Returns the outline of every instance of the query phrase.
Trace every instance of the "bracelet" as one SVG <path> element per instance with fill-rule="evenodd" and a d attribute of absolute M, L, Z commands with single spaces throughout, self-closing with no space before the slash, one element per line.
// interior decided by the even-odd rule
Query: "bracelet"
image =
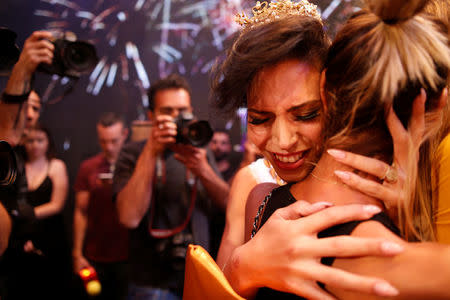
<path fill-rule="evenodd" d="M 20 104 L 25 102 L 26 101 L 27 101 L 31 91 L 28 92 L 20 95 L 12 95 L 5 92 L 2 93 L 1 98 L 2 102 L 8 104 Z"/>

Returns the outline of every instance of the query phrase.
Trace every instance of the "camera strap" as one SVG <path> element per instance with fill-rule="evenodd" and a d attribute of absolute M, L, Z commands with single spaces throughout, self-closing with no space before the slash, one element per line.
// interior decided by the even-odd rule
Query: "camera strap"
<path fill-rule="evenodd" d="M 192 184 L 188 178 L 188 170 L 186 170 L 186 176 L 190 189 L 190 195 L 189 206 L 186 217 L 182 223 L 174 228 L 160 229 L 152 228 L 153 226 L 155 207 L 155 203 L 159 197 L 160 191 L 165 182 L 165 164 L 163 160 L 158 157 L 155 171 L 156 175 L 153 184 L 153 190 L 151 202 L 150 207 L 150 211 L 148 227 L 149 232 L 152 237 L 155 238 L 161 239 L 170 237 L 184 230 L 188 225 L 192 215 L 195 205 L 197 194 L 197 185 L 198 179 L 196 176 Z"/>

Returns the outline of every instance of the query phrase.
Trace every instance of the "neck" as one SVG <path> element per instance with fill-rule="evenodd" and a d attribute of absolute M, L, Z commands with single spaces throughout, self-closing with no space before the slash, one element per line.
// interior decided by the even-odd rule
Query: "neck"
<path fill-rule="evenodd" d="M 324 153 L 310 175 L 304 180 L 295 184 L 291 188 L 291 192 L 296 199 L 301 199 L 313 203 L 323 201 L 331 202 L 336 205 L 357 204 L 370 204 L 377 205 L 383 208 L 381 202 L 374 198 L 368 196 L 344 184 L 334 173 L 335 170 L 352 172 L 355 170 L 338 162 L 326 153 Z"/>

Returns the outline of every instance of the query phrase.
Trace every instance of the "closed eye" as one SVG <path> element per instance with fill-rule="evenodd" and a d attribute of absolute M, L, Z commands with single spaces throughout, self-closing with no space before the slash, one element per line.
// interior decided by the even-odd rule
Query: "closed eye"
<path fill-rule="evenodd" d="M 314 119 L 320 116 L 320 109 L 318 109 L 306 114 L 303 114 L 295 116 L 296 121 L 309 121 Z"/>
<path fill-rule="evenodd" d="M 254 125 L 259 125 L 264 123 L 268 121 L 270 119 L 268 118 L 262 118 L 250 117 L 249 115 L 248 119 L 248 123 Z"/>

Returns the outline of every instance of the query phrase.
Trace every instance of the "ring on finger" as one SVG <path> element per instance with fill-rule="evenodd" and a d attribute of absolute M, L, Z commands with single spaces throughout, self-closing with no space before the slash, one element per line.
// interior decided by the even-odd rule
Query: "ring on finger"
<path fill-rule="evenodd" d="M 159 123 L 158 127 L 159 129 L 163 129 L 164 128 L 164 124 L 163 123 Z"/>
<path fill-rule="evenodd" d="M 393 183 L 397 182 L 398 178 L 398 173 L 394 163 L 392 166 L 388 166 L 385 173 L 383 177 L 381 178 L 380 179 L 385 181 L 389 183 Z"/>

